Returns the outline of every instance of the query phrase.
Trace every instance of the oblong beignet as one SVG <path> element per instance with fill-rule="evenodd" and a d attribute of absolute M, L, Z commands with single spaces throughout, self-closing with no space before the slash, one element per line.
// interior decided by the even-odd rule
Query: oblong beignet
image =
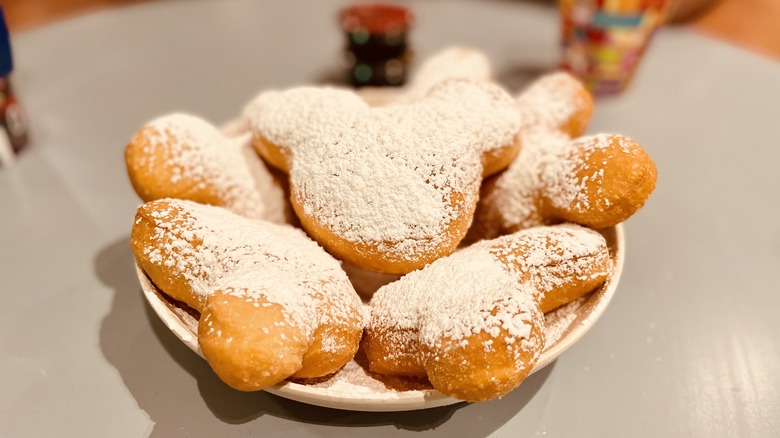
<path fill-rule="evenodd" d="M 138 263 L 151 279 L 163 292 L 200 312 L 198 338 L 203 354 L 216 373 L 233 388 L 246 391 L 259 390 L 289 377 L 318 377 L 335 372 L 353 357 L 358 347 L 363 325 L 362 302 L 352 287 L 339 263 L 300 230 L 287 226 L 244 218 L 221 208 L 181 200 L 163 199 L 145 204 L 138 209 L 132 232 L 131 244 Z"/>
<path fill-rule="evenodd" d="M 499 397 L 519 385 L 531 371 L 544 348 L 544 329 L 543 308 L 548 310 L 583 296 L 605 281 L 610 271 L 609 252 L 604 237 L 597 232 L 580 226 L 567 224 L 531 228 L 493 240 L 480 242 L 429 265 L 379 289 L 370 302 L 370 316 L 363 342 L 370 369 L 381 374 L 427 376 L 435 388 L 447 395 L 470 401 L 484 400 Z"/>
<path fill-rule="evenodd" d="M 183 199 L 223 207 L 243 216 L 279 223 L 287 223 L 290 213 L 282 179 L 268 168 L 251 146 L 249 135 L 226 136 L 209 122 L 199 117 L 181 113 L 172 113 L 152 120 L 139 129 L 128 143 L 125 150 L 125 160 L 129 179 L 137 195 L 145 202 L 167 198 Z"/>
<path fill-rule="evenodd" d="M 543 76 L 534 82 L 516 98 L 522 117 L 521 143 L 522 151 L 504 172 L 485 181 L 480 192 L 480 199 L 467 241 L 491 238 L 533 226 L 569 222 L 595 228 L 606 228 L 624 221 L 641 208 L 654 189 L 657 176 L 655 165 L 643 148 L 632 139 L 618 134 L 601 134 L 579 137 L 585 130 L 593 110 L 593 100 L 582 84 L 568 73 L 558 72 Z"/>

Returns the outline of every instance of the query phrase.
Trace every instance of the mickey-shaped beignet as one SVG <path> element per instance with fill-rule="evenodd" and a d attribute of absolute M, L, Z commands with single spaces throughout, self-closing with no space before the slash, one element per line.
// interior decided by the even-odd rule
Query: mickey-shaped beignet
<path fill-rule="evenodd" d="M 248 105 L 245 114 L 253 133 L 254 146 L 269 163 L 289 173 L 292 206 L 309 234 L 335 256 L 363 269 L 379 272 L 402 274 L 419 268 L 453 251 L 464 236 L 471 222 L 483 177 L 504 169 L 517 154 L 520 117 L 517 105 L 502 89 L 490 83 L 461 80 L 448 80 L 434 87 L 424 99 L 410 104 L 371 108 L 351 91 L 327 88 L 303 87 L 280 92 L 264 92 Z"/>
<path fill-rule="evenodd" d="M 286 198 L 282 187 L 252 148 L 249 135 L 228 137 L 208 122 L 198 117 L 179 113 L 175 113 L 155 119 L 143 126 L 130 141 L 125 150 L 126 165 L 130 181 L 137 194 L 145 202 L 165 198 L 186 199 L 205 204 L 221 206 L 246 217 L 263 219 L 279 223 L 285 222 Z"/>
<path fill-rule="evenodd" d="M 593 290 L 605 281 L 611 269 L 608 247 L 602 234 L 586 228 L 570 224 L 532 228 L 492 240 L 480 242 L 454 253 L 379 289 L 369 303 L 371 312 L 363 343 L 370 369 L 381 374 L 417 376 L 427 376 L 434 387 L 444 394 L 469 401 L 484 400 L 502 396 L 518 385 L 531 371 L 544 348 L 544 312 L 576 299 Z"/>
<path fill-rule="evenodd" d="M 469 240 L 493 237 L 536 225 L 572 222 L 594 228 L 610 227 L 626 220 L 642 206 L 655 188 L 657 173 L 655 165 L 642 147 L 630 138 L 615 134 L 601 134 L 571 139 L 572 135 L 579 135 L 584 129 L 591 112 L 589 101 L 581 96 L 585 89 L 565 73 L 557 73 L 533 83 L 517 100 L 524 117 L 521 137 L 522 151 L 514 162 L 502 173 L 484 183 Z"/>
<path fill-rule="evenodd" d="M 362 303 L 337 261 L 299 230 L 289 226 L 244 218 L 221 208 L 183 200 L 163 199 L 144 204 L 138 209 L 132 231 L 132 247 L 138 264 L 163 292 L 200 312 L 198 327 L 198 340 L 204 356 L 221 379 L 234 388 L 246 391 L 259 390 L 290 377 L 306 378 L 323 376 L 337 371 L 355 355 L 361 337 L 363 324 Z"/>

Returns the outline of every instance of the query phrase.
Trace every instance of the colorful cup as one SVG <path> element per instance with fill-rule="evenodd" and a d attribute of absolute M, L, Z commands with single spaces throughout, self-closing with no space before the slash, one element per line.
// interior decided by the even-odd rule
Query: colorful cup
<path fill-rule="evenodd" d="M 620 93 L 628 86 L 650 41 L 657 28 L 663 23 L 669 0 L 559 0 L 559 8 L 562 20 L 562 68 L 580 78 L 588 89 L 595 95 L 606 95 Z"/>

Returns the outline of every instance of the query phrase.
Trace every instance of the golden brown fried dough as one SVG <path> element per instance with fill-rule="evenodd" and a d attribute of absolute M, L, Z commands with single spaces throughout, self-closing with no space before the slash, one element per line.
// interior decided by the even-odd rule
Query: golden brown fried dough
<path fill-rule="evenodd" d="M 533 228 L 488 241 L 483 241 L 454 253 L 379 289 L 370 302 L 371 315 L 362 344 L 371 370 L 381 374 L 427 376 L 435 388 L 447 395 L 471 401 L 491 399 L 503 395 L 520 384 L 533 368 L 544 347 L 544 311 L 581 297 L 605 281 L 610 271 L 609 254 L 606 242 L 601 234 L 583 227 L 568 224 Z"/>
<path fill-rule="evenodd" d="M 484 182 L 472 227 L 466 240 L 470 242 L 493 237 L 538 225 L 571 222 L 594 228 L 606 228 L 624 221 L 640 209 L 654 189 L 657 176 L 655 164 L 640 145 L 630 138 L 615 134 L 604 134 L 575 138 L 584 132 L 592 112 L 593 102 L 587 91 L 577 79 L 567 73 L 562 72 L 545 75 L 530 85 L 517 99 L 522 115 L 521 152 L 517 158 L 504 172 Z"/>
<path fill-rule="evenodd" d="M 560 132 L 538 129 L 524 133 L 524 149 L 516 161 L 502 174 L 484 183 L 481 191 L 482 197 L 476 213 L 471 235 L 481 238 L 489 238 L 537 225 L 571 222 L 594 228 L 606 228 L 625 221 L 643 206 L 655 187 L 657 172 L 655 165 L 641 146 L 629 138 L 619 135 L 601 134 L 571 140 Z"/>
<path fill-rule="evenodd" d="M 472 220 L 482 178 L 506 167 L 517 154 L 520 117 L 516 104 L 502 89 L 490 83 L 461 80 L 449 80 L 436 85 L 425 98 L 410 104 L 371 108 L 354 93 L 337 89 L 302 87 L 280 92 L 264 92 L 247 106 L 246 117 L 252 130 L 256 149 L 272 165 L 289 172 L 292 204 L 303 226 L 315 240 L 337 257 L 363 269 L 386 273 L 402 274 L 419 268 L 453 251 L 464 236 Z"/>
<path fill-rule="evenodd" d="M 591 95 L 579 80 L 567 72 L 555 72 L 543 75 L 517 96 L 517 103 L 522 111 L 524 127 L 543 125 L 552 130 L 560 131 L 573 138 L 584 134 L 591 117 L 594 103 Z"/>
<path fill-rule="evenodd" d="M 125 158 L 129 179 L 138 196 L 145 202 L 166 198 L 184 199 L 210 205 L 221 206 L 246 217 L 262 219 L 284 224 L 290 214 L 281 179 L 269 170 L 253 150 L 248 135 L 226 136 L 205 120 L 191 115 L 176 113 L 158 118 L 144 125 L 129 142 L 125 150 Z"/>
<path fill-rule="evenodd" d="M 299 230 L 290 227 L 242 217 L 221 208 L 180 200 L 164 199 L 145 204 L 138 209 L 132 232 L 132 247 L 138 263 L 157 286 L 165 293 L 199 311 L 198 338 L 204 356 L 218 375 L 232 387 L 243 391 L 259 390 L 289 377 L 318 377 L 335 372 L 354 356 L 360 340 L 363 325 L 362 304 L 337 261 Z"/>

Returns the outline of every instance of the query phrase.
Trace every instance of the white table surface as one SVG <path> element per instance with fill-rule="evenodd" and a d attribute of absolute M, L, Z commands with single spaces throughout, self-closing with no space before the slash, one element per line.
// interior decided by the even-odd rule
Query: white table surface
<path fill-rule="evenodd" d="M 599 101 L 589 132 L 619 132 L 636 138 L 659 165 L 659 185 L 645 208 L 626 223 L 627 262 L 619 288 L 610 308 L 589 334 L 563 356 L 501 400 L 404 413 L 368 414 L 311 407 L 263 393 L 238 393 L 222 383 L 204 362 L 168 332 L 142 299 L 128 242 L 132 216 L 139 202 L 126 179 L 123 157 L 124 143 L 145 121 L 170 111 L 189 111 L 218 122 L 230 120 L 259 89 L 326 80 L 337 72 L 342 39 L 334 18 L 341 1 L 201 1 L 149 3 L 86 15 L 14 36 L 16 88 L 32 122 L 32 144 L 13 167 L 0 171 L 0 434 L 4 437 L 398 436 L 697 437 L 780 437 L 780 64 L 682 29 L 663 29 L 653 43 L 632 88 L 620 97 Z M 492 58 L 503 82 L 513 89 L 556 63 L 558 19 L 550 3 L 420 1 L 411 4 L 419 19 L 411 40 L 419 59 L 452 43 L 478 46 Z"/>

